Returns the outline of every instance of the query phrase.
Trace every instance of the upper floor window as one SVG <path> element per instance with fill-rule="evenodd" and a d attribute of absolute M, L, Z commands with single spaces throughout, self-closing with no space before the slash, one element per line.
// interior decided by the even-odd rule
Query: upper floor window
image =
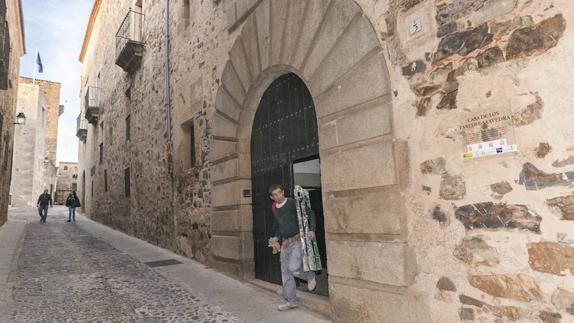
<path fill-rule="evenodd" d="M 107 172 L 107 170 L 104 170 L 104 192 L 107 192 L 108 190 Z"/>
<path fill-rule="evenodd" d="M 126 168 L 124 171 L 124 184 L 125 196 L 128 197 L 131 195 L 131 183 L 130 172 L 130 168 Z"/>
<path fill-rule="evenodd" d="M 191 0 L 181 0 L 181 6 L 179 9 L 180 26 L 185 27 L 189 26 L 190 22 L 190 4 Z"/>
<path fill-rule="evenodd" d="M 1 111 L 0 114 L 0 145 L 2 141 L 2 139 L 3 131 L 2 133 L 3 127 L 3 115 Z"/>
<path fill-rule="evenodd" d="M 125 135 L 126 139 L 126 142 L 131 140 L 131 115 L 128 115 L 125 120 L 126 124 L 126 131 Z"/>

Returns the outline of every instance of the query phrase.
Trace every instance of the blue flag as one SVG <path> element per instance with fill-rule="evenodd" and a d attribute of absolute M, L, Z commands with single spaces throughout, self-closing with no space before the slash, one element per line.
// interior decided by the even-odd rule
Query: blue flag
<path fill-rule="evenodd" d="M 43 67 L 41 59 L 39 52 L 37 52 L 36 63 L 38 67 L 38 71 L 39 73 L 43 73 Z"/>

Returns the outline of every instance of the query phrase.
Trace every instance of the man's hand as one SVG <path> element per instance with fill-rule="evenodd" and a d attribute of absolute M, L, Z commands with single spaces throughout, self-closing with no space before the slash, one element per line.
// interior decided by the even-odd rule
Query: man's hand
<path fill-rule="evenodd" d="M 281 246 L 279 242 L 279 238 L 275 237 L 269 239 L 269 244 L 273 249 L 272 253 L 275 254 L 279 253 L 281 250 Z"/>
<path fill-rule="evenodd" d="M 316 236 L 314 231 L 308 231 L 307 236 L 308 238 L 312 240 L 316 240 Z"/>

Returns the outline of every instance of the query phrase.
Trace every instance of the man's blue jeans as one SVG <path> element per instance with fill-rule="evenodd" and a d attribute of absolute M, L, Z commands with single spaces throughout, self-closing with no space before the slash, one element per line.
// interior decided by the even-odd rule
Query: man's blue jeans
<path fill-rule="evenodd" d="M 75 223 L 75 207 L 69 207 L 69 217 L 68 221 L 74 221 Z"/>
<path fill-rule="evenodd" d="M 298 299 L 296 295 L 296 286 L 295 277 L 308 281 L 316 277 L 314 271 L 304 272 L 303 270 L 302 261 L 303 253 L 301 241 L 297 240 L 285 248 L 281 249 L 280 257 L 283 287 L 283 296 L 289 303 L 298 304 Z"/>
<path fill-rule="evenodd" d="M 43 205 L 39 206 L 39 213 L 43 221 L 46 222 L 47 217 L 48 213 L 48 210 L 49 206 L 47 205 Z"/>

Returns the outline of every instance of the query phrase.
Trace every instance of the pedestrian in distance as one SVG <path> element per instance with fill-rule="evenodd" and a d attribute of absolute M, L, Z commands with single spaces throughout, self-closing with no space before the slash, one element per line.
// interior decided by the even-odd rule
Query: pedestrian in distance
<path fill-rule="evenodd" d="M 40 195 L 37 202 L 38 211 L 41 218 L 41 223 L 46 223 L 47 218 L 48 214 L 48 209 L 49 207 L 53 207 L 53 203 L 51 195 L 49 194 L 47 189 L 45 189 L 43 194 Z"/>
<path fill-rule="evenodd" d="M 72 191 L 68 196 L 65 203 L 66 207 L 68 207 L 69 211 L 69 217 L 67 221 L 68 222 L 75 222 L 75 211 L 76 207 L 80 207 L 82 205 L 81 204 L 77 195 L 75 191 Z"/>
<path fill-rule="evenodd" d="M 307 289 L 312 292 L 316 287 L 316 280 L 314 271 L 303 271 L 303 252 L 299 226 L 296 202 L 293 198 L 286 198 L 284 192 L 283 185 L 275 184 L 269 188 L 270 197 L 274 202 L 272 206 L 272 211 L 275 222 L 275 231 L 274 236 L 270 240 L 270 245 L 280 252 L 280 256 L 283 290 L 283 296 L 288 302 L 277 307 L 279 311 L 294 309 L 298 307 L 298 299 L 296 295 L 296 286 L 295 277 L 307 281 Z M 306 211 L 309 216 L 309 227 L 308 238 L 315 239 L 315 230 L 316 224 L 314 211 L 307 207 Z M 280 246 L 277 245 L 281 242 Z"/>

